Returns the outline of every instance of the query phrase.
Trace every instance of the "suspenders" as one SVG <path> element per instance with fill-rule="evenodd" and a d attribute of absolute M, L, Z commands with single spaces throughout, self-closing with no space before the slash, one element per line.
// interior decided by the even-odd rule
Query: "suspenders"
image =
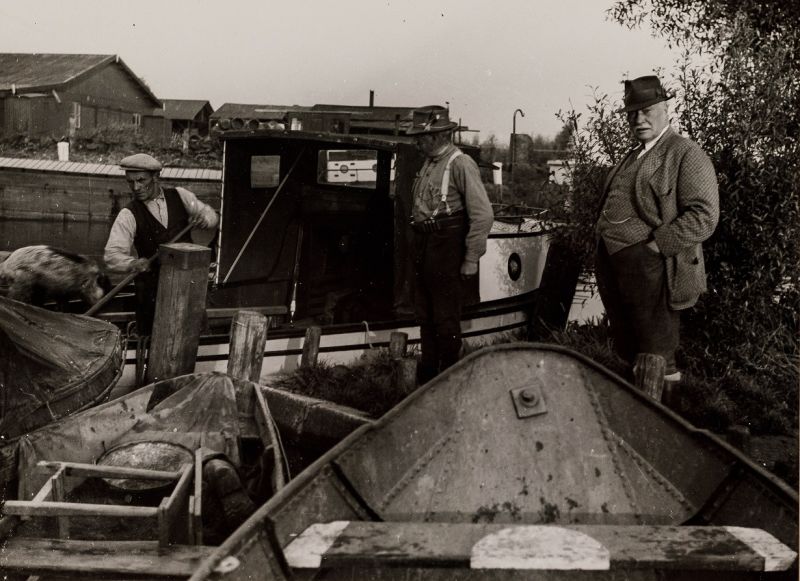
<path fill-rule="evenodd" d="M 450 175 L 452 162 L 463 153 L 459 150 L 456 150 L 447 160 L 443 174 L 441 185 L 441 195 L 440 202 L 434 210 L 431 216 L 432 219 L 436 217 L 442 204 L 444 204 L 446 213 L 449 217 L 451 211 L 447 202 L 447 197 L 449 190 Z"/>

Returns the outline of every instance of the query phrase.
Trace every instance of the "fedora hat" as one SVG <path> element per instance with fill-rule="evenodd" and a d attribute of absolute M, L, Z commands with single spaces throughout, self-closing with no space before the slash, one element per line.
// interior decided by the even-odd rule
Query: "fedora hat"
<path fill-rule="evenodd" d="M 629 112 L 636 111 L 657 103 L 673 98 L 674 94 L 667 93 L 663 87 L 658 77 L 654 75 L 650 75 L 624 81 L 624 106 L 619 112 Z"/>
<path fill-rule="evenodd" d="M 448 110 L 440 106 L 430 106 L 414 110 L 412 116 L 412 125 L 406 132 L 407 135 L 416 135 L 420 134 L 440 132 L 454 129 L 458 124 L 449 120 Z"/>

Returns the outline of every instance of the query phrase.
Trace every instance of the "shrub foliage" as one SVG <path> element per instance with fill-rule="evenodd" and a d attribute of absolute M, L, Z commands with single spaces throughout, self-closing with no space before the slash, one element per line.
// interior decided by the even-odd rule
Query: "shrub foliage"
<path fill-rule="evenodd" d="M 719 178 L 721 211 L 717 232 L 704 244 L 710 290 L 684 318 L 682 358 L 687 369 L 711 382 L 744 422 L 787 428 L 786 420 L 778 422 L 775 417 L 790 417 L 789 426 L 796 426 L 798 371 L 798 313 L 800 309 L 800 196 L 800 2 L 740 0 L 618 0 L 609 12 L 610 17 L 629 27 L 648 26 L 684 55 L 666 84 L 675 91 L 674 118 L 683 133 L 699 143 L 711 157 Z M 563 233 L 568 244 L 590 263 L 593 245 L 593 228 L 606 169 L 618 161 L 632 143 L 623 117 L 613 112 L 621 105 L 600 91 L 587 112 L 566 111 L 561 117 L 573 125 L 573 147 L 571 228 Z M 764 423 L 754 418 L 754 408 L 763 408 Z"/>

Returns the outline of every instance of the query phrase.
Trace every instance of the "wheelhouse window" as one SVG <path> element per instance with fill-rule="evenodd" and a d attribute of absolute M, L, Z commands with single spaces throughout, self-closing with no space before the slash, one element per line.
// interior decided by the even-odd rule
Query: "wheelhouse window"
<path fill-rule="evenodd" d="M 251 188 L 265 188 L 276 187 L 279 185 L 280 171 L 280 156 L 271 155 L 267 156 L 251 156 L 250 181 Z"/>
<path fill-rule="evenodd" d="M 341 185 L 361 188 L 376 189 L 378 162 L 378 152 L 374 150 L 357 149 L 343 150 L 320 150 L 318 160 L 318 183 L 323 184 Z M 395 176 L 393 166 L 391 180 Z"/>

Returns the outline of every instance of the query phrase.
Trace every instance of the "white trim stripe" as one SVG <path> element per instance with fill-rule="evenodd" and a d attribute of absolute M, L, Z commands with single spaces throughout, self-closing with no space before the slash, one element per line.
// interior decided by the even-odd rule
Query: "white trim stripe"
<path fill-rule="evenodd" d="M 496 533 L 486 536 L 473 546 L 470 561 L 470 569 L 526 569 L 549 570 L 610 570 L 610 554 L 608 549 L 596 540 L 578 531 L 559 527 L 530 525 L 504 529 Z"/>
<path fill-rule="evenodd" d="M 288 564 L 294 568 L 320 568 L 322 557 L 332 546 L 341 533 L 348 525 L 350 521 L 334 521 L 329 523 L 312 525 L 286 546 L 284 554 Z"/>
<path fill-rule="evenodd" d="M 739 540 L 747 545 L 764 559 L 764 572 L 787 570 L 794 562 L 799 555 L 767 532 L 760 529 L 730 526 L 726 526 L 724 529 Z"/>

